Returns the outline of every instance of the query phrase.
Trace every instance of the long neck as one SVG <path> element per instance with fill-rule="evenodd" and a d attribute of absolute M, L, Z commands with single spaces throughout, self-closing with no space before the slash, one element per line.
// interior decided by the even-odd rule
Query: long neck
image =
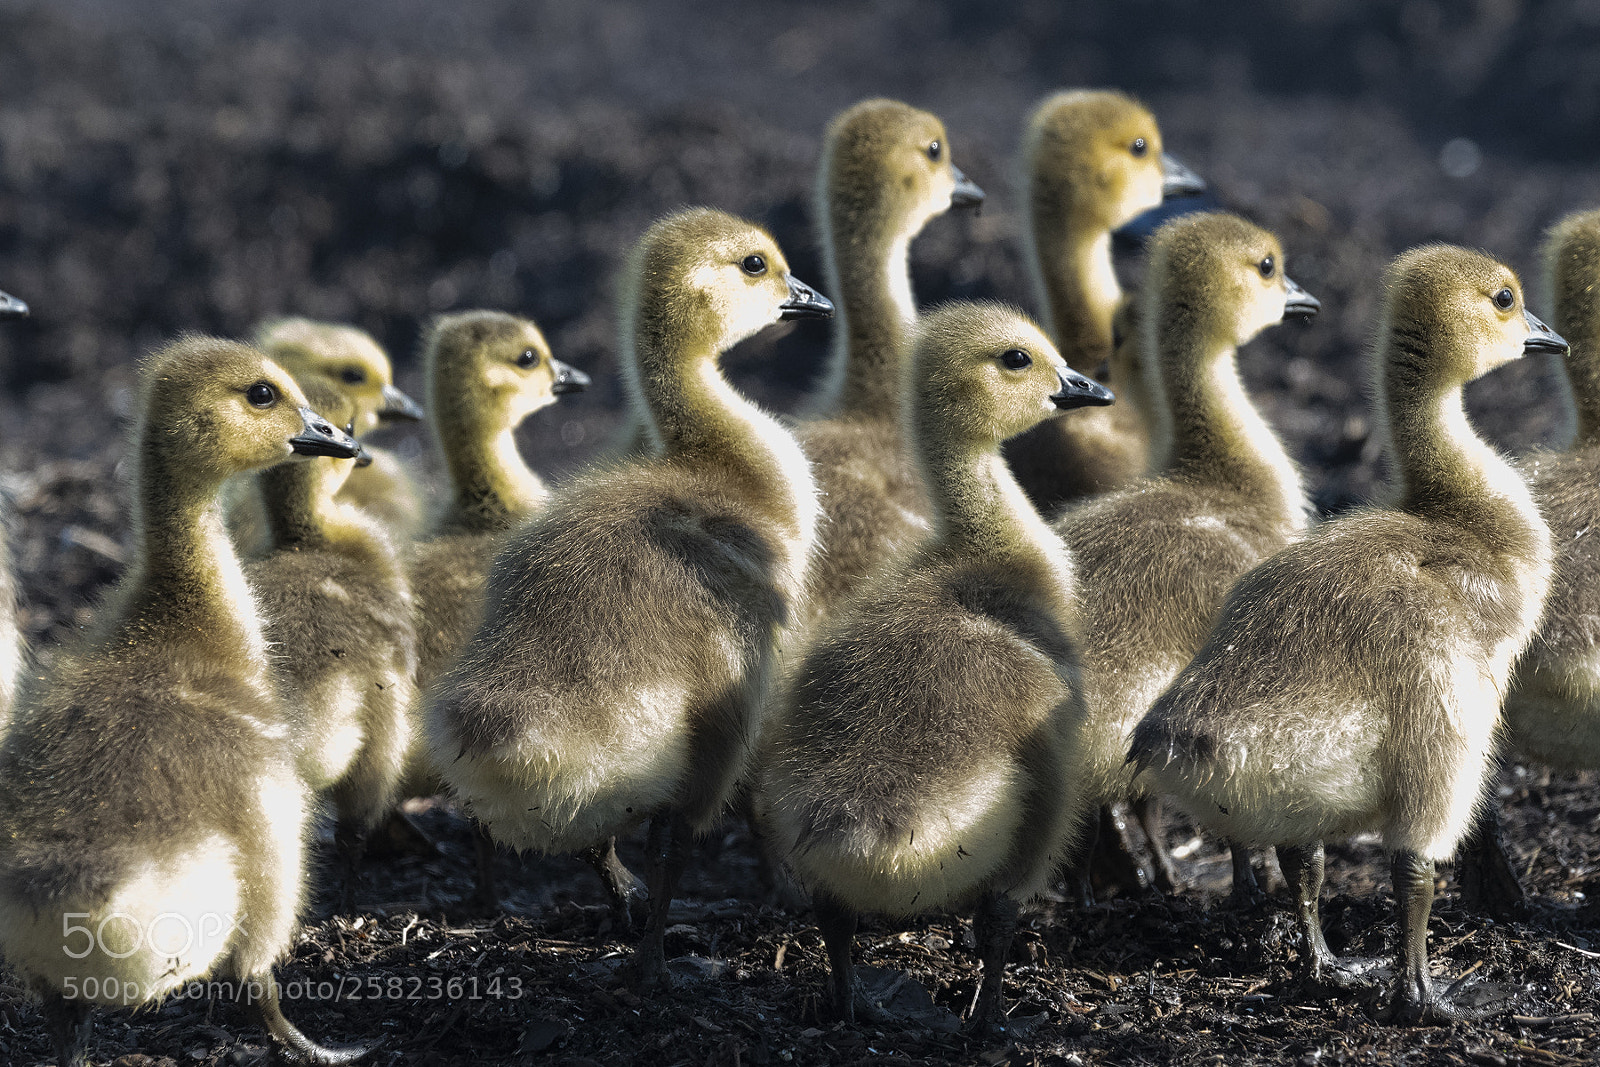
<path fill-rule="evenodd" d="M 840 206 L 829 209 L 825 270 L 836 301 L 834 340 L 828 369 L 814 405 L 817 415 L 848 414 L 890 420 L 898 419 L 907 334 L 917 318 L 909 274 L 909 246 L 915 232 L 897 233 L 880 218 L 861 218 Z"/>
<path fill-rule="evenodd" d="M 455 527 L 486 532 L 498 532 L 508 529 L 542 505 L 549 497 L 549 490 L 523 459 L 517 446 L 514 426 L 491 427 L 467 424 L 451 426 L 450 433 L 455 445 L 447 451 L 446 459 L 452 488 L 452 501 L 446 522 Z"/>
<path fill-rule="evenodd" d="M 815 493 L 809 463 L 792 435 L 779 422 L 734 390 L 717 367 L 718 346 L 688 340 L 676 346 L 658 334 L 636 340 L 637 375 L 630 375 L 630 387 L 637 392 L 635 403 L 645 405 L 664 460 L 688 464 L 697 471 L 714 472 L 771 520 L 780 524 L 790 538 L 804 541 L 808 552 L 815 520 Z"/>
<path fill-rule="evenodd" d="M 1069 215 L 1054 219 L 1041 219 L 1029 227 L 1035 287 L 1052 329 L 1052 335 L 1064 359 L 1081 373 L 1091 373 L 1111 353 L 1113 316 L 1122 294 L 1112 264 L 1109 230 L 1073 225 Z"/>
<path fill-rule="evenodd" d="M 375 566 L 387 561 L 394 552 L 379 526 L 355 506 L 338 502 L 337 493 L 349 476 L 348 461 L 320 458 L 280 464 L 258 474 L 257 480 L 274 550 L 311 549 L 331 550 L 372 561 Z"/>
<path fill-rule="evenodd" d="M 138 534 L 133 563 L 97 630 L 102 645 L 112 647 L 137 643 L 143 634 L 160 634 L 163 641 L 190 642 L 217 655 L 234 657 L 247 669 L 255 670 L 265 686 L 266 649 L 254 600 L 225 529 L 218 497 L 220 480 L 208 481 L 147 452 L 142 459 L 133 520 Z"/>
<path fill-rule="evenodd" d="M 1048 561 L 1052 569 L 1060 569 L 1060 579 L 1070 588 L 1071 562 L 1057 536 L 1031 504 L 996 447 L 924 440 L 921 450 L 922 469 L 934 508 L 935 537 L 945 545 L 990 557 L 1000 555 Z"/>
<path fill-rule="evenodd" d="M 1568 334 L 1571 347 L 1564 355 L 1554 357 L 1559 363 L 1558 380 L 1564 383 L 1563 393 L 1572 433 L 1566 447 L 1581 447 L 1600 444 L 1600 338 L 1588 339 Z"/>
<path fill-rule="evenodd" d="M 1155 466 L 1177 476 L 1231 486 L 1256 497 L 1292 523 L 1302 525 L 1306 502 L 1300 477 L 1279 440 L 1252 403 L 1239 377 L 1235 347 L 1219 342 L 1197 357 L 1164 351 L 1159 358 L 1160 389 L 1166 403 L 1169 418 L 1162 456 Z M 1183 339 L 1170 336 L 1162 339 L 1163 346 L 1185 344 Z"/>
<path fill-rule="evenodd" d="M 1477 530 L 1494 544 L 1521 545 L 1549 538 L 1527 484 L 1506 459 L 1481 439 L 1471 426 L 1464 407 L 1461 385 L 1446 388 L 1426 391 L 1415 397 L 1388 397 L 1388 439 L 1397 482 L 1397 503 L 1402 509 Z"/>

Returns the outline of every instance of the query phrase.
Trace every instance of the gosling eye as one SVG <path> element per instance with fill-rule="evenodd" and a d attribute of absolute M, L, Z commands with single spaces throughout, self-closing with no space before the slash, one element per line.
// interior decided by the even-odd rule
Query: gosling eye
<path fill-rule="evenodd" d="M 940 160 L 942 153 L 942 143 L 938 140 L 933 140 L 927 147 L 926 151 L 928 158 L 932 161 L 936 162 Z"/>
<path fill-rule="evenodd" d="M 1276 266 L 1274 256 L 1269 254 L 1258 263 L 1257 268 L 1263 278 L 1271 278 L 1275 272 Z"/>
<path fill-rule="evenodd" d="M 1148 153 L 1148 144 L 1145 138 L 1139 136 L 1130 144 L 1130 151 L 1133 156 L 1137 158 L 1142 158 Z"/>
<path fill-rule="evenodd" d="M 1493 299 L 1497 306 L 1502 310 L 1510 310 L 1515 304 L 1516 300 L 1515 295 L 1509 287 L 1505 287 L 1495 293 Z"/>
<path fill-rule="evenodd" d="M 1026 352 L 1020 349 L 1012 349 L 1001 353 L 1000 360 L 1002 365 L 1011 370 L 1021 370 L 1031 366 L 1033 361 L 1031 356 Z"/>
<path fill-rule="evenodd" d="M 357 367 L 347 367 L 341 371 L 341 378 L 346 384 L 355 385 L 363 384 L 367 379 L 367 375 L 364 369 Z"/>
<path fill-rule="evenodd" d="M 759 276 L 767 272 L 767 264 L 765 258 L 759 254 L 750 254 L 744 258 L 741 264 L 742 269 L 750 276 Z"/>
<path fill-rule="evenodd" d="M 529 368 L 535 366 L 538 362 L 538 355 L 535 350 L 531 348 L 526 348 L 516 358 L 517 365 L 522 368 Z"/>
<path fill-rule="evenodd" d="M 277 401 L 278 395 L 273 386 L 263 381 L 251 385 L 246 391 L 246 398 L 251 405 L 259 409 L 266 409 L 272 407 Z"/>

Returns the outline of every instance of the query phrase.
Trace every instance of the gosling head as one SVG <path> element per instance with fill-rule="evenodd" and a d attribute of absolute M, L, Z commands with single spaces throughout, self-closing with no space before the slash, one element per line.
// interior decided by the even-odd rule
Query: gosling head
<path fill-rule="evenodd" d="M 1050 417 L 1072 408 L 1112 403 L 1112 393 L 1069 367 L 1042 331 L 1022 313 L 1000 304 L 960 302 L 946 305 L 921 319 L 914 341 L 910 369 L 915 429 L 923 441 L 929 433 L 973 447 L 993 447 Z"/>
<path fill-rule="evenodd" d="M 357 405 L 355 424 L 357 434 L 365 434 L 383 422 L 422 419 L 423 408 L 394 386 L 391 362 L 376 341 L 365 331 L 345 325 L 292 317 L 262 323 L 255 331 L 254 343 L 303 382 L 313 377 L 324 378 L 352 397 Z"/>
<path fill-rule="evenodd" d="M 762 228 L 719 211 L 701 208 L 681 211 L 657 222 L 643 237 L 633 253 L 624 308 L 626 331 L 641 359 L 676 354 L 692 357 L 718 353 L 782 319 L 831 317 L 834 307 L 825 297 L 789 273 L 787 262 L 774 239 Z"/>
<path fill-rule="evenodd" d="M 1147 332 L 1155 330 L 1158 343 L 1162 331 L 1175 324 L 1200 345 L 1183 345 L 1181 350 L 1214 351 L 1244 344 L 1265 328 L 1289 318 L 1308 319 L 1316 314 L 1321 304 L 1286 275 L 1282 248 L 1273 234 L 1237 216 L 1220 213 L 1200 213 L 1177 218 L 1163 225 L 1153 237 L 1140 317 Z M 1170 355 L 1175 346 L 1157 344 L 1150 350 Z"/>
<path fill-rule="evenodd" d="M 26 317 L 29 313 L 28 305 L 21 300 L 0 290 L 0 320 L 21 318 Z"/>
<path fill-rule="evenodd" d="M 234 475 L 272 465 L 296 454 L 353 458 L 360 450 L 356 440 L 312 408 L 293 376 L 256 348 L 215 338 L 192 336 L 180 339 L 150 356 L 143 368 L 139 427 L 136 434 L 143 463 L 160 454 L 166 470 L 178 465 L 218 484 Z"/>
<path fill-rule="evenodd" d="M 528 415 L 554 403 L 562 395 L 580 392 L 591 383 L 588 375 L 555 358 L 539 327 L 528 319 L 493 310 L 473 310 L 439 316 L 425 330 L 423 346 L 428 406 L 439 428 L 482 427 L 491 433 L 515 427 Z"/>
<path fill-rule="evenodd" d="M 1205 182 L 1163 150 L 1160 130 L 1151 112 L 1132 99 L 1115 91 L 1067 90 L 1048 97 L 1033 111 L 1024 135 L 1023 159 L 1031 209 L 1036 217 L 1069 216 L 1087 227 L 1110 231 L 1161 203 L 1165 197 L 1203 192 Z"/>
<path fill-rule="evenodd" d="M 1513 270 L 1482 252 L 1437 243 L 1413 249 L 1396 258 L 1387 271 L 1381 333 L 1375 356 L 1380 363 L 1378 379 L 1390 397 L 1400 390 L 1415 396 L 1457 387 L 1523 355 L 1536 352 L 1565 353 L 1567 342 L 1526 309 L 1521 285 Z"/>
<path fill-rule="evenodd" d="M 820 213 L 831 218 L 842 209 L 850 226 L 876 227 L 890 236 L 910 239 L 930 220 L 953 207 L 977 207 L 986 195 L 954 165 L 947 132 L 937 116 L 894 100 L 874 99 L 858 103 L 836 116 L 826 131 L 818 190 Z"/>

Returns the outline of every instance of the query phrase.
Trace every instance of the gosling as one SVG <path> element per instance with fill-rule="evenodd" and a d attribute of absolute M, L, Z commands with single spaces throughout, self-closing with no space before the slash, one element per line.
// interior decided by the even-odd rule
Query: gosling
<path fill-rule="evenodd" d="M 720 352 L 780 319 L 827 316 L 832 305 L 789 274 L 781 250 L 764 230 L 719 212 L 699 208 L 670 216 L 650 228 L 631 258 L 623 307 L 627 384 L 634 412 L 645 419 L 655 455 L 576 477 L 508 541 L 491 569 L 483 623 L 434 692 L 426 724 L 435 761 L 454 790 L 500 842 L 544 852 L 583 851 L 649 817 L 650 926 L 634 957 L 641 984 L 665 979 L 663 938 L 671 893 L 685 861 L 689 831 L 701 832 L 716 819 L 744 769 L 779 637 L 803 588 L 819 512 L 808 462 L 794 439 L 777 421 L 735 392 L 717 367 Z"/>
<path fill-rule="evenodd" d="M 1600 767 L 1600 606 L 1600 551 L 1592 534 L 1600 519 L 1600 295 L 1600 210 L 1571 214 L 1553 229 L 1544 247 L 1544 265 L 1553 302 L 1553 325 L 1572 345 L 1557 362 L 1571 433 L 1563 451 L 1535 453 L 1521 465 L 1552 532 L 1554 574 L 1540 629 L 1519 662 L 1504 705 L 1506 747 L 1563 771 Z M 1498 812 L 1492 801 L 1485 806 L 1457 870 L 1464 897 L 1476 905 L 1500 913 L 1524 901 L 1522 887 L 1500 840 Z"/>
<path fill-rule="evenodd" d="M 314 791 L 330 800 L 336 819 L 335 846 L 344 867 L 343 899 L 351 907 L 368 834 L 392 808 L 411 742 L 416 666 L 416 646 L 411 595 L 399 552 L 376 519 L 354 504 L 340 502 L 339 495 L 359 460 L 322 457 L 271 467 L 256 476 L 270 537 L 269 552 L 244 570 L 261 613 L 303 778 Z M 302 388 L 314 409 L 344 423 L 354 419 L 357 407 L 344 393 L 321 380 L 309 377 Z"/>
<path fill-rule="evenodd" d="M 1088 723 L 1085 734 L 1086 793 L 1096 806 L 1120 800 L 1136 788 L 1124 757 L 1134 728 L 1156 698 L 1200 648 L 1228 589 L 1242 574 L 1305 532 L 1308 504 L 1298 473 L 1277 438 L 1250 401 L 1238 374 L 1236 350 L 1272 324 L 1314 315 L 1321 305 L 1287 276 L 1281 245 L 1272 234 L 1233 215 L 1210 213 L 1184 216 L 1165 224 L 1152 239 L 1144 287 L 1138 299 L 1143 335 L 1137 346 L 1150 355 L 1148 389 L 1158 400 L 1156 474 L 1068 511 L 1053 525 L 1079 564 L 1086 638 L 1083 653 Z M 1145 822 L 1164 888 L 1170 888 L 1176 876 L 1152 817 Z M 1235 891 L 1246 894 L 1255 882 L 1242 849 L 1235 862 Z M 1091 897 L 1086 869 L 1076 871 L 1083 897 Z"/>
<path fill-rule="evenodd" d="M 909 276 L 908 245 L 930 220 L 952 208 L 980 205 L 985 194 L 954 165 L 948 135 L 938 117 L 893 100 L 875 99 L 856 104 L 832 120 L 826 135 L 816 194 L 826 279 L 839 304 L 831 361 L 810 417 L 798 423 L 795 434 L 812 463 L 826 519 L 798 634 L 803 634 L 853 595 L 876 569 L 913 547 L 928 531 L 931 506 L 900 422 L 904 351 L 917 317 Z"/>
<path fill-rule="evenodd" d="M 1390 851 L 1399 922 L 1397 981 L 1387 1013 L 1402 1023 L 1450 1019 L 1462 1011 L 1431 985 L 1426 944 L 1436 862 L 1450 858 L 1482 803 L 1511 666 L 1534 632 L 1549 585 L 1552 557 L 1549 531 L 1522 477 L 1472 431 L 1462 404 L 1463 384 L 1529 351 L 1561 351 L 1566 343 L 1525 310 L 1520 284 L 1510 269 L 1478 252 L 1435 244 L 1405 253 L 1390 267 L 1373 371 L 1396 481 L 1390 508 L 1368 509 L 1328 523 L 1258 566 L 1235 585 L 1206 644 L 1135 730 L 1129 758 L 1162 792 L 1175 796 L 1201 825 L 1244 845 L 1274 845 L 1297 910 L 1301 965 L 1308 976 L 1348 986 L 1357 976 L 1329 952 L 1317 920 L 1325 840 L 1375 830 Z"/>
<path fill-rule="evenodd" d="M 1028 502 L 1000 457 L 999 443 L 1061 409 L 1111 402 L 1106 389 L 1070 370 L 1041 332 L 1021 315 L 996 305 L 954 304 L 927 317 L 914 335 L 905 419 L 934 504 L 935 530 L 913 552 L 878 578 L 815 638 L 764 733 L 757 806 L 774 853 L 808 886 L 830 958 L 832 1005 L 849 1022 L 859 1009 L 875 1014 L 854 980 L 851 943 L 860 912 L 900 915 L 976 902 L 974 929 L 984 977 L 969 1024 L 980 1031 L 1003 1023 L 1002 977 L 1021 902 L 1040 889 L 1077 834 L 1083 809 L 1078 735 L 1085 717 L 1078 659 L 1081 628 L 1071 555 Z"/>
<path fill-rule="evenodd" d="M 28 686 L 0 748 L 0 948 L 9 964 L 40 996 L 61 1064 L 81 1065 L 94 1005 L 153 1005 L 171 991 L 214 974 L 259 989 L 254 1005 L 272 1039 L 293 1057 L 321 1064 L 351 1063 L 361 1052 L 328 1050 L 309 1040 L 282 1016 L 271 966 L 291 943 L 301 899 L 309 796 L 299 779 L 254 600 L 223 527 L 217 495 L 227 477 L 302 454 L 351 457 L 359 446 L 310 409 L 291 376 L 253 348 L 191 336 L 155 354 L 143 368 L 139 422 L 134 430 L 136 550 L 127 573 L 82 641 L 60 653 L 47 677 Z"/>
<path fill-rule="evenodd" d="M 1068 90 L 1046 97 L 1031 114 L 1023 138 L 1020 172 L 1024 189 L 1026 258 L 1037 300 L 1063 357 L 1082 373 L 1097 373 L 1104 364 L 1107 383 L 1120 400 L 1114 407 L 1047 422 L 1007 444 L 1004 454 L 1030 498 L 1045 516 L 1053 515 L 1070 502 L 1124 486 L 1148 472 L 1151 431 L 1160 417 L 1144 396 L 1138 366 L 1113 341 L 1112 317 L 1123 298 L 1111 256 L 1111 231 L 1169 198 L 1204 191 L 1204 181 L 1163 150 L 1162 136 L 1153 114 L 1132 99 L 1115 91 Z"/>

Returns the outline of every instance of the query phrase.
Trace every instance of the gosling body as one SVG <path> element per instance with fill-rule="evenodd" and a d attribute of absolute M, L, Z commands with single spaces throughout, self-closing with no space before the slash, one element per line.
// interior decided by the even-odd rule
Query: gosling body
<path fill-rule="evenodd" d="M 1128 757 L 1204 825 L 1244 845 L 1275 845 L 1299 912 L 1303 966 L 1312 976 L 1348 983 L 1352 977 L 1328 951 L 1317 920 L 1324 840 L 1375 830 L 1391 853 L 1401 920 L 1398 979 L 1389 1011 L 1401 1020 L 1450 1018 L 1456 1010 L 1430 983 L 1425 933 L 1433 894 L 1433 864 L 1452 856 L 1482 799 L 1512 664 L 1535 631 L 1552 569 L 1549 531 L 1517 471 L 1473 433 L 1460 396 L 1464 383 L 1527 351 L 1565 346 L 1523 308 L 1520 286 L 1509 269 L 1478 252 L 1432 245 L 1401 255 L 1387 275 L 1385 311 L 1374 361 L 1379 399 L 1398 482 L 1390 508 L 1365 510 L 1326 524 L 1249 572 L 1231 591 L 1210 638 L 1137 728 Z"/>
<path fill-rule="evenodd" d="M 1271 234 L 1233 215 L 1199 213 L 1171 221 L 1154 235 L 1138 318 L 1146 329 L 1138 344 L 1151 356 L 1149 392 L 1159 398 L 1157 473 L 1066 511 L 1053 525 L 1078 562 L 1086 639 L 1083 654 L 1088 713 L 1084 736 L 1086 791 L 1097 806 L 1120 800 L 1136 788 L 1125 755 L 1134 729 L 1151 704 L 1201 647 L 1229 588 L 1242 574 L 1305 532 L 1308 506 L 1297 469 L 1242 387 L 1235 350 L 1275 322 L 1315 314 L 1319 304 L 1285 274 L 1281 245 Z M 1159 860 L 1165 853 L 1151 836 Z"/>
<path fill-rule="evenodd" d="M 337 497 L 358 461 L 325 457 L 274 467 L 256 476 L 272 544 L 267 554 L 244 568 L 261 613 L 302 776 L 313 791 L 329 799 L 337 818 L 340 851 L 347 865 L 346 896 L 349 900 L 366 835 L 391 809 L 412 743 L 412 713 L 415 700 L 416 646 L 411 595 L 399 552 L 374 517 Z M 333 387 L 313 380 L 303 388 L 312 405 L 336 421 L 351 421 L 354 404 Z"/>
<path fill-rule="evenodd" d="M 506 542 L 491 571 L 483 623 L 436 689 L 428 717 L 431 750 L 451 786 L 500 842 L 556 853 L 587 849 L 650 816 L 653 855 L 661 856 L 651 888 L 651 927 L 636 959 L 643 981 L 664 975 L 663 937 L 667 902 L 690 834 L 714 822 L 745 766 L 780 633 L 802 591 L 819 515 L 809 465 L 790 433 L 728 386 L 715 361 L 725 348 L 779 319 L 831 312 L 829 303 L 788 275 L 780 250 L 764 231 L 719 212 L 699 209 L 667 217 L 644 236 L 631 261 L 624 315 L 631 398 L 657 446 L 656 455 L 577 477 Z"/>
<path fill-rule="evenodd" d="M 827 130 L 816 195 L 827 282 L 838 303 L 832 356 L 811 416 L 798 424 L 794 433 L 812 462 L 825 516 L 818 555 L 796 633 L 803 633 L 858 591 L 876 569 L 915 545 L 928 531 L 930 505 L 900 420 L 904 351 L 917 316 L 909 275 L 909 245 L 928 221 L 951 208 L 981 204 L 984 193 L 953 165 L 947 133 L 936 116 L 896 101 L 877 99 L 860 102 L 836 117 Z"/>
<path fill-rule="evenodd" d="M 312 1044 L 281 1016 L 271 966 L 290 943 L 300 902 L 309 796 L 296 771 L 286 718 L 275 690 L 255 603 L 223 528 L 217 495 L 227 476 L 283 460 L 293 451 L 351 456 L 358 446 L 309 409 L 290 375 L 256 351 L 226 342 L 191 337 L 153 356 L 144 369 L 140 423 L 135 431 L 137 548 L 129 571 L 82 642 L 60 653 L 48 677 L 29 686 L 0 748 L 0 946 L 9 964 L 42 996 L 62 1063 L 81 1064 L 89 1010 L 95 1003 L 138 1006 L 209 974 L 259 982 L 265 994 L 256 1006 L 274 1039 L 295 1054 L 329 1063 L 351 1059 Z M 83 942 L 67 934 L 64 915 L 98 933 Z"/>
<path fill-rule="evenodd" d="M 908 382 L 907 425 L 935 503 L 936 529 L 908 557 L 882 575 L 819 633 L 780 699 L 764 739 L 758 805 L 772 851 L 810 888 L 832 961 L 834 1006 L 849 1019 L 857 1009 L 850 944 L 859 912 L 880 912 L 895 916 L 979 902 L 978 930 L 986 972 L 977 1026 L 1003 1019 L 999 980 L 1019 903 L 1039 889 L 1077 832 L 1082 808 L 1076 736 L 1084 717 L 1077 654 L 1079 630 L 1072 558 L 1026 500 L 998 454 L 999 442 L 1060 408 L 1110 400 L 1104 389 L 1069 370 L 1036 326 L 996 305 L 951 305 L 920 326 Z"/>

